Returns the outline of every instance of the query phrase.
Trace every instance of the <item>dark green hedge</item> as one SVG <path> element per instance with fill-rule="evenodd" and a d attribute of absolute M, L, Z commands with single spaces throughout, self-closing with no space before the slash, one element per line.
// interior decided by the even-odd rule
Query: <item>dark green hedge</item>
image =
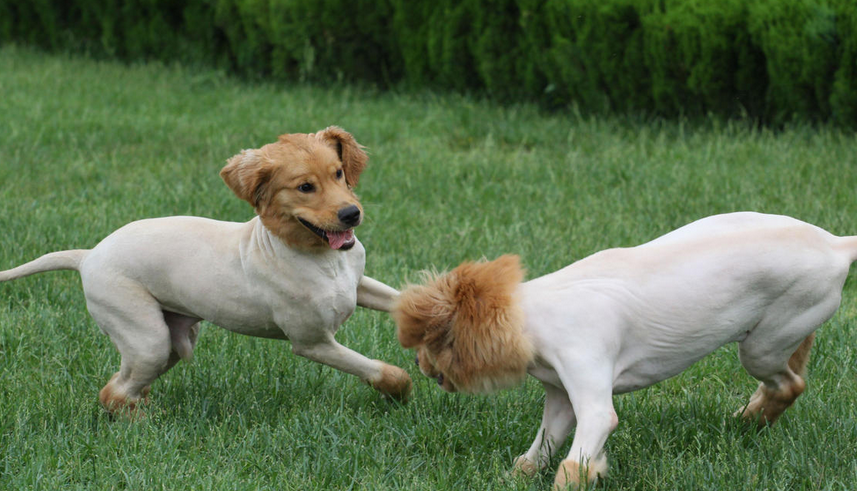
<path fill-rule="evenodd" d="M 791 120 L 828 121 L 857 127 L 857 2 L 849 0 L 408 0 L 0 0 L 0 42 L 20 42 L 54 50 L 67 49 L 127 59 L 159 59 L 211 64 L 243 75 L 315 82 L 360 81 L 386 87 L 397 85 L 483 92 L 499 100 L 536 100 L 555 107 L 573 104 L 588 112 L 643 112 L 667 116 L 715 113 L 728 116 L 745 115 L 773 124 Z"/>

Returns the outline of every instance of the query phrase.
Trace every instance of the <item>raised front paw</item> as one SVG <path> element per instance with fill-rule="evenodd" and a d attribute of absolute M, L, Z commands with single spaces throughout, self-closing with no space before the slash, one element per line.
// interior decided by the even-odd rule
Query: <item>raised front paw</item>
<path fill-rule="evenodd" d="M 405 402 L 407 399 L 412 387 L 412 382 L 408 373 L 404 369 L 381 362 L 383 363 L 380 374 L 376 379 L 367 381 L 371 386 L 383 394 L 399 401 Z"/>

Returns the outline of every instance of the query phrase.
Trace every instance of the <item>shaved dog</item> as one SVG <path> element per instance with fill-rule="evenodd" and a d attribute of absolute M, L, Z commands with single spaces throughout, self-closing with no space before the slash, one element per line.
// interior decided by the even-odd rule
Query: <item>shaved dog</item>
<path fill-rule="evenodd" d="M 243 224 L 196 217 L 169 217 L 135 221 L 117 230 L 93 248 L 50 253 L 22 266 L 0 273 L 0 282 L 52 270 L 79 270 L 88 309 L 101 330 L 108 335 L 121 354 L 121 366 L 100 393 L 100 402 L 109 410 L 136 411 L 138 404 L 146 400 L 152 382 L 182 359 L 191 359 L 202 319 L 231 331 L 258 337 L 289 339 L 296 354 L 354 375 L 388 396 L 404 399 L 412 384 L 405 370 L 366 357 L 339 344 L 333 336 L 358 305 L 389 312 L 398 291 L 364 275 L 365 251 L 352 230 L 363 221 L 363 209 L 353 190 L 369 158 L 350 133 L 334 126 L 313 134 L 284 134 L 277 141 L 257 149 L 245 150 L 230 159 L 219 175 L 237 196 L 251 204 L 258 216 Z"/>
<path fill-rule="evenodd" d="M 748 373 L 760 381 L 759 388 L 736 414 L 758 425 L 774 423 L 805 389 L 805 371 L 815 330 L 836 312 L 850 264 L 857 259 L 857 236 L 838 237 L 812 225 L 788 217 L 745 212 L 706 217 L 638 247 L 603 250 L 546 276 L 524 282 L 518 256 L 507 255 L 491 262 L 465 263 L 446 274 L 428 276 L 424 284 L 410 286 L 402 292 L 393 309 L 401 345 L 417 350 L 419 368 L 449 392 L 489 392 L 518 384 L 528 373 L 541 381 L 546 392 L 543 421 L 530 448 L 515 460 L 515 472 L 530 475 L 547 466 L 552 455 L 576 427 L 570 450 L 556 473 L 555 486 L 560 489 L 594 480 L 607 471 L 604 443 L 618 423 L 611 396 L 640 389 L 676 375 L 726 343 L 738 342 L 740 361 Z"/>

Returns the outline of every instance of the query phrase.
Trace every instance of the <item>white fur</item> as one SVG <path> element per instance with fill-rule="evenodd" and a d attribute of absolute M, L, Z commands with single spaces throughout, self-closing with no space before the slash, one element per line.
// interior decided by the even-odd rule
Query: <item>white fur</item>
<path fill-rule="evenodd" d="M 169 217 L 136 221 L 117 230 L 92 249 L 55 252 L 14 269 L 0 273 L 0 282 L 53 269 L 77 269 L 80 273 L 88 309 L 103 332 L 109 336 L 122 355 L 122 365 L 117 379 L 111 381 L 113 394 L 131 402 L 139 400 L 145 388 L 179 358 L 190 358 L 197 333 L 197 321 L 205 319 L 228 330 L 247 335 L 291 340 L 294 353 L 358 376 L 369 383 L 381 380 L 383 363 L 366 357 L 335 342 L 334 333 L 359 305 L 388 312 L 398 291 L 364 275 L 365 250 L 359 241 L 349 250 L 321 249 L 309 252 L 291 248 L 265 228 L 257 217 L 246 223 L 231 223 L 195 217 Z"/>
<path fill-rule="evenodd" d="M 546 392 L 543 422 L 530 449 L 518 459 L 518 468 L 532 471 L 531 463 L 540 468 L 546 465 L 552 452 L 562 445 L 575 424 L 575 435 L 567 458 L 577 462 L 604 462 L 603 445 L 618 422 L 611 395 L 641 389 L 675 375 L 724 344 L 739 342 L 741 362 L 749 373 L 774 392 L 796 378 L 786 363 L 801 341 L 835 313 L 850 265 L 857 257 L 857 237 L 836 237 L 821 229 L 789 217 L 747 213 L 735 213 L 704 218 L 640 246 L 602 251 L 553 273 L 522 284 L 520 290 L 526 321 L 525 331 L 534 344 L 536 359 L 528 372 L 543 382 Z"/>

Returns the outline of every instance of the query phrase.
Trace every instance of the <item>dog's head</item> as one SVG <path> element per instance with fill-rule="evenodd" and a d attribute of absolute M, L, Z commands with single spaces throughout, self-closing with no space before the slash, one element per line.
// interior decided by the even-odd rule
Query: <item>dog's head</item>
<path fill-rule="evenodd" d="M 253 205 L 263 224 L 271 231 L 290 245 L 305 248 L 328 247 L 345 250 L 350 249 L 355 243 L 353 228 L 360 224 L 363 218 L 362 206 L 352 190 L 366 165 L 368 157 L 352 135 L 338 127 L 332 126 L 320 132 L 312 134 L 283 134 L 278 141 L 257 149 L 245 150 L 230 159 L 220 173 L 224 181 L 237 196 Z"/>
<path fill-rule="evenodd" d="M 518 384 L 526 375 L 527 367 L 533 359 L 532 344 L 523 332 L 524 318 L 517 291 L 523 275 L 518 256 L 504 255 L 494 261 L 462 264 L 450 272 L 442 275 L 427 275 L 423 285 L 411 285 L 402 291 L 393 309 L 392 314 L 398 326 L 398 339 L 403 347 L 417 349 L 417 363 L 424 375 L 437 379 L 443 390 L 476 393 L 491 392 Z"/>

